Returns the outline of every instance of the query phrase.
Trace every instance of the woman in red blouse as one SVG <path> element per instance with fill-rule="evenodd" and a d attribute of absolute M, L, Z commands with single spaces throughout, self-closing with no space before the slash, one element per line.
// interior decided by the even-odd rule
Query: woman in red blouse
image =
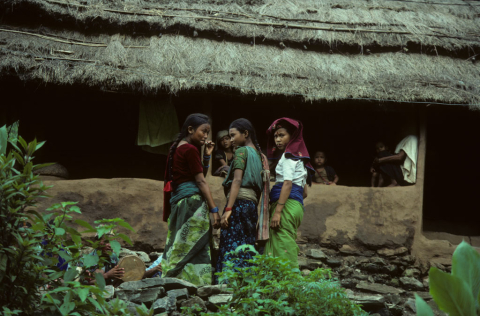
<path fill-rule="evenodd" d="M 173 277 L 183 279 L 198 286 L 208 285 L 212 283 L 211 257 L 210 252 L 211 228 L 209 213 L 213 214 L 215 228 L 219 227 L 220 221 L 218 211 L 205 178 L 214 146 L 213 142 L 206 140 L 210 131 L 209 117 L 202 114 L 191 114 L 187 118 L 177 139 L 172 145 L 167 162 L 164 193 L 164 220 L 168 222 L 168 234 L 163 259 L 161 264 L 163 272 L 162 277 Z M 205 145 L 202 165 L 200 157 L 200 150 Z"/>

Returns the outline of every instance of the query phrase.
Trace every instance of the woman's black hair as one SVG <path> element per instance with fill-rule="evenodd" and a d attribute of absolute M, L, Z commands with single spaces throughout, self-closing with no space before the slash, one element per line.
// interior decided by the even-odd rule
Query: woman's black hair
<path fill-rule="evenodd" d="M 236 120 L 231 123 L 229 129 L 233 128 L 237 129 L 240 133 L 245 133 L 243 132 L 248 131 L 249 136 L 251 139 L 255 147 L 261 155 L 262 152 L 259 144 L 257 139 L 255 130 L 251 122 L 245 118 L 241 118 Z"/>
<path fill-rule="evenodd" d="M 173 172 L 172 173 L 173 158 L 177 147 L 180 141 L 188 136 L 188 127 L 192 127 L 195 130 L 200 126 L 204 124 L 210 124 L 210 119 L 207 115 L 198 113 L 194 113 L 189 115 L 186 119 L 182 127 L 180 132 L 170 148 L 169 154 L 167 162 L 167 175 L 165 181 L 169 181 L 172 180 Z"/>

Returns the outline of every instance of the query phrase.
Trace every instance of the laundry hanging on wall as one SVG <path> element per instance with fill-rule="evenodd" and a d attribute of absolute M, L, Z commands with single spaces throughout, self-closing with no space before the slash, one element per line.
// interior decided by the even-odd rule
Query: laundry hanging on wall
<path fill-rule="evenodd" d="M 178 120 L 175 108 L 171 99 L 172 98 L 165 98 L 163 99 L 155 100 L 149 99 L 140 101 L 139 120 L 139 127 L 137 141 L 137 145 L 141 146 L 146 151 L 153 153 L 167 155 L 171 144 L 176 138 L 179 132 Z"/>

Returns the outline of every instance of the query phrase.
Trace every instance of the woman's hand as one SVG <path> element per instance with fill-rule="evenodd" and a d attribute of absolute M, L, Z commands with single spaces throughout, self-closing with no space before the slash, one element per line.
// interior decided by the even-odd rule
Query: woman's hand
<path fill-rule="evenodd" d="M 211 141 L 207 141 L 205 144 L 205 146 L 204 155 L 209 156 L 212 154 L 212 153 L 215 145 L 216 144 Z"/>
<path fill-rule="evenodd" d="M 228 219 L 230 218 L 232 211 L 227 211 L 229 212 L 224 212 L 222 217 L 221 220 L 221 227 L 225 229 L 226 228 L 228 227 Z"/>
<path fill-rule="evenodd" d="M 214 222 L 213 224 L 213 228 L 217 229 L 220 228 L 220 217 L 218 213 L 217 211 L 217 213 L 213 213 Z"/>
<path fill-rule="evenodd" d="M 272 218 L 270 225 L 271 228 L 280 228 L 281 218 L 281 212 L 280 212 L 277 210 L 275 210 L 275 212 Z"/>

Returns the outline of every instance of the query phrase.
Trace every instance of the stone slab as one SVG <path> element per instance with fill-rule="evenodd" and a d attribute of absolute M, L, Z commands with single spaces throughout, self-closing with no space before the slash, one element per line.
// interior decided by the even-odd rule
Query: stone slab
<path fill-rule="evenodd" d="M 382 284 L 372 283 L 371 283 L 364 281 L 360 281 L 356 286 L 357 289 L 364 290 L 370 292 L 381 294 L 401 294 L 405 292 L 404 290 L 400 289 L 390 286 Z"/>

